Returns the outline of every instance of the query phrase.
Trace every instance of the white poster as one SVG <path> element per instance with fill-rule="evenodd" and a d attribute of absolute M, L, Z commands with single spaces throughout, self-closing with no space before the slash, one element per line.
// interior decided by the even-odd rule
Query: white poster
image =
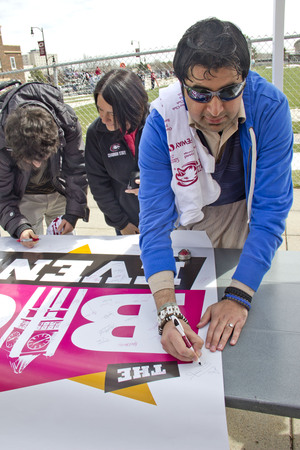
<path fill-rule="evenodd" d="M 27 250 L 11 238 L 2 238 L 0 244 L 0 424 L 1 445 L 5 450 L 20 448 L 30 449 L 83 450 L 106 448 L 113 449 L 123 448 L 149 450 L 157 446 L 167 449 L 184 449 L 191 446 L 201 449 L 229 449 L 225 411 L 221 352 L 211 353 L 204 349 L 201 363 L 182 363 L 165 353 L 161 346 L 157 329 L 156 308 L 144 276 L 140 259 L 137 236 L 119 237 L 42 236 L 35 249 Z M 203 232 L 173 232 L 172 238 L 175 258 L 181 248 L 189 248 L 193 257 L 188 261 L 180 261 L 176 257 L 177 275 L 175 282 L 177 302 L 194 330 L 205 308 L 217 300 L 214 254 Z M 206 330 L 201 330 L 200 334 L 203 339 Z"/>

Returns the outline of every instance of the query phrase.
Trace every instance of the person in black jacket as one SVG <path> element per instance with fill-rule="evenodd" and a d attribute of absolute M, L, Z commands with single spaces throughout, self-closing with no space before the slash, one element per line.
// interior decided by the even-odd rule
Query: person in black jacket
<path fill-rule="evenodd" d="M 135 73 L 125 69 L 114 69 L 103 76 L 96 86 L 94 93 L 95 103 L 100 116 L 88 127 L 86 139 L 85 161 L 89 185 L 93 196 L 104 216 L 107 224 L 115 228 L 117 235 L 139 234 L 139 204 L 137 196 L 137 191 L 132 184 L 128 187 L 130 179 L 139 183 L 138 166 L 138 147 L 142 131 L 148 112 L 148 97 L 139 77 Z"/>
<path fill-rule="evenodd" d="M 84 162 L 84 147 L 80 124 L 73 109 L 64 103 L 60 91 L 55 87 L 44 83 L 32 82 L 17 87 L 8 92 L 3 102 L 0 119 L 0 224 L 13 238 L 19 238 L 24 246 L 31 248 L 37 242 L 38 234 L 43 234 L 43 218 L 47 226 L 58 217 L 62 216 L 62 220 L 58 231 L 62 234 L 70 233 L 76 225 L 78 218 L 88 221 L 87 194 L 87 180 Z"/>

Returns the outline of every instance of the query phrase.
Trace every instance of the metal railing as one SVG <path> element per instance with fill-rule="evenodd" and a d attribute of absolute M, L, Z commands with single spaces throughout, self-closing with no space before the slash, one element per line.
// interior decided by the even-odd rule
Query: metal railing
<path fill-rule="evenodd" d="M 173 71 L 172 63 L 175 51 L 175 47 L 120 54 L 103 56 L 59 63 L 54 61 L 48 65 L 7 72 L 0 72 L 0 81 L 13 78 L 19 79 L 23 82 L 34 81 L 40 81 L 53 84 L 61 90 L 64 96 L 65 102 L 70 104 L 74 108 L 82 126 L 84 139 L 88 125 L 98 116 L 93 99 L 93 91 L 97 82 L 103 74 L 114 68 L 125 67 L 136 72 L 141 78 L 148 93 L 149 102 L 153 101 L 158 95 L 158 89 L 176 81 Z M 288 98 L 291 110 L 294 134 L 294 150 L 293 173 L 294 186 L 300 187 L 300 34 L 285 35 L 284 42 L 284 78 L 283 89 Z M 251 69 L 258 72 L 269 81 L 272 82 L 272 38 L 268 37 L 248 39 L 251 56 Z M 151 72 L 155 72 L 155 80 L 151 80 Z M 101 74 L 97 72 L 96 67 L 100 68 Z"/>

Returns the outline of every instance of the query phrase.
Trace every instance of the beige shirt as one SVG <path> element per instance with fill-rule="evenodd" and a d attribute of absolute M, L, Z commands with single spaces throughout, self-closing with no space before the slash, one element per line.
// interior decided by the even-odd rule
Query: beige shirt
<path fill-rule="evenodd" d="M 207 206 L 203 207 L 204 219 L 195 224 L 190 224 L 186 227 L 180 226 L 179 229 L 196 230 L 206 230 L 214 248 L 242 248 L 247 237 L 248 233 L 246 200 L 242 200 L 231 204 L 215 206 Z M 236 120 L 223 130 L 221 136 L 218 132 L 202 131 L 189 115 L 189 125 L 199 129 L 203 134 L 209 146 L 211 151 L 217 162 L 219 161 L 225 148 L 228 139 L 237 131 L 239 122 L 244 122 L 246 118 L 243 100 L 242 100 Z M 174 275 L 172 271 L 162 271 L 151 276 L 148 281 L 152 294 L 166 288 L 174 289 Z M 252 296 L 254 292 L 251 288 L 236 280 L 232 280 L 231 285 L 243 290 Z"/>
<path fill-rule="evenodd" d="M 189 126 L 193 127 L 200 130 L 203 134 L 209 146 L 211 151 L 217 162 L 219 161 L 225 148 L 225 145 L 229 138 L 238 130 L 238 126 L 239 122 L 241 123 L 245 122 L 246 118 L 245 110 L 243 100 L 241 100 L 240 108 L 237 116 L 235 121 L 231 123 L 228 127 L 224 129 L 221 135 L 217 132 L 209 131 L 204 131 L 191 119 L 190 115 L 188 116 Z"/>

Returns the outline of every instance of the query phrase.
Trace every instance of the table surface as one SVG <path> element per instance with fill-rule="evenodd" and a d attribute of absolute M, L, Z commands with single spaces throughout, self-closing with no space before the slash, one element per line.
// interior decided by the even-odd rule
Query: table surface
<path fill-rule="evenodd" d="M 226 406 L 231 407 L 290 417 L 300 418 L 300 329 L 299 325 L 300 313 L 300 252 L 290 252 L 278 251 L 274 259 L 270 271 L 266 274 L 262 283 L 252 301 L 252 308 L 249 314 L 247 322 L 236 346 L 227 345 L 223 353 L 223 365 Z M 216 269 L 219 299 L 229 284 L 240 254 L 240 250 L 215 249 Z"/>

